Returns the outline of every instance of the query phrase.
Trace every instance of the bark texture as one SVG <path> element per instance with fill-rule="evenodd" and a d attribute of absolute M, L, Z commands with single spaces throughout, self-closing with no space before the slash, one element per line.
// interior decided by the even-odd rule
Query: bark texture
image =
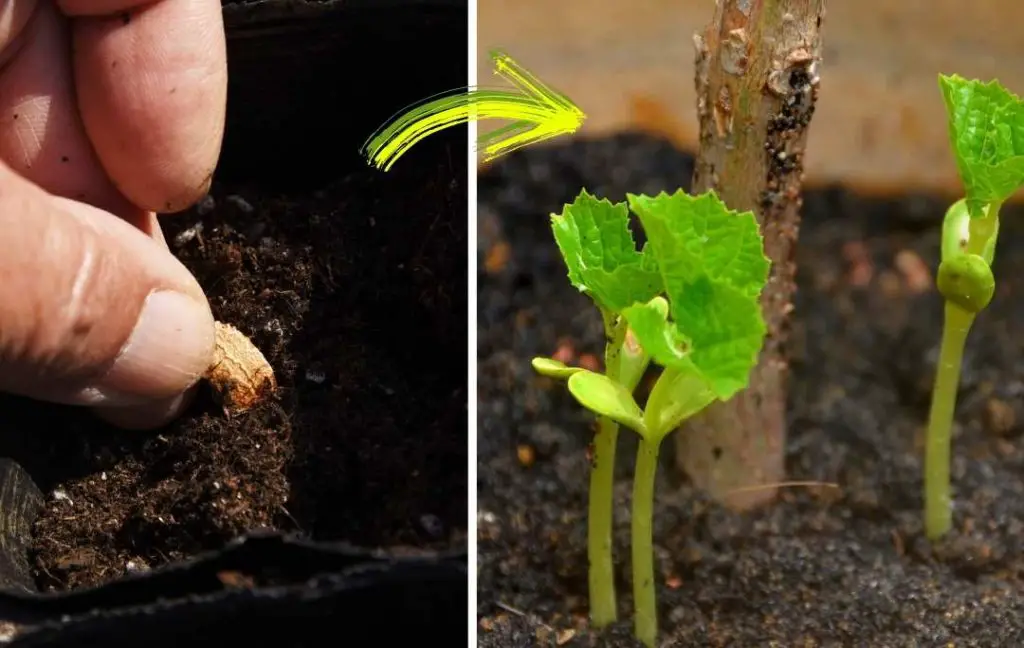
<path fill-rule="evenodd" d="M 716 499 L 740 511 L 774 499 L 777 489 L 769 486 L 784 479 L 787 365 L 785 347 L 795 285 L 795 246 L 798 236 L 805 143 L 818 92 L 824 0 L 718 0 L 713 19 L 702 34 L 696 34 L 696 83 L 700 129 L 700 149 L 694 177 L 693 193 L 714 189 L 731 209 L 755 212 L 760 223 L 772 269 L 761 300 L 768 331 L 766 343 L 748 388 L 727 402 L 714 404 L 677 434 L 677 462 L 693 481 Z"/>

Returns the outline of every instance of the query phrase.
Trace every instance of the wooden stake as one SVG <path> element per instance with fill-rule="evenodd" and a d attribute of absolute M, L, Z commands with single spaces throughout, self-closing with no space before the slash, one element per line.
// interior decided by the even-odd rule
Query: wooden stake
<path fill-rule="evenodd" d="M 806 137 L 817 99 L 822 46 L 820 30 L 825 13 L 824 0 L 718 0 L 714 17 L 703 33 L 695 36 L 697 105 L 700 130 L 700 149 L 693 182 L 694 194 L 714 189 L 730 209 L 755 212 L 760 223 L 772 269 L 761 301 L 769 333 L 758 366 L 753 373 L 749 388 L 726 403 L 717 403 L 687 424 L 677 436 L 677 461 L 696 484 L 717 500 L 741 511 L 773 499 L 784 474 L 787 361 L 784 347 L 795 284 L 795 245 L 798 233 Z"/>

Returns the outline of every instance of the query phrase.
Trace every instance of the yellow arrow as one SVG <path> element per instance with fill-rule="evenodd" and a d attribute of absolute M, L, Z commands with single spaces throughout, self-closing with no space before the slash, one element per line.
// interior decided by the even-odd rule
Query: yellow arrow
<path fill-rule="evenodd" d="M 503 52 L 494 51 L 490 54 L 495 64 L 495 74 L 512 83 L 519 92 L 492 89 L 466 88 L 432 97 L 408 108 L 378 129 L 360 150 L 372 165 L 387 172 L 401 155 L 429 135 L 453 126 L 481 119 L 503 119 L 512 122 L 478 138 L 478 147 L 487 161 L 528 145 L 564 134 L 574 133 L 585 119 L 584 113 L 568 98 L 542 82 Z"/>

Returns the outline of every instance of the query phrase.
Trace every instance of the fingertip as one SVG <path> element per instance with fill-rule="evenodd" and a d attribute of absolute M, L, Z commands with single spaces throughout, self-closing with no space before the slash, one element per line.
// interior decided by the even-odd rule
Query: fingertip
<path fill-rule="evenodd" d="M 177 396 L 140 405 L 127 407 L 97 407 L 93 408 L 94 413 L 103 420 L 119 428 L 131 431 L 151 431 L 164 427 L 180 416 L 189 406 L 193 401 L 198 390 L 196 386 Z"/>
<path fill-rule="evenodd" d="M 140 208 L 166 213 L 181 211 L 198 201 L 208 191 L 220 152 L 226 111 L 227 79 L 226 49 L 220 3 L 215 0 L 163 0 L 123 14 L 78 17 L 73 21 L 76 88 L 83 122 L 103 167 L 119 190 Z"/>

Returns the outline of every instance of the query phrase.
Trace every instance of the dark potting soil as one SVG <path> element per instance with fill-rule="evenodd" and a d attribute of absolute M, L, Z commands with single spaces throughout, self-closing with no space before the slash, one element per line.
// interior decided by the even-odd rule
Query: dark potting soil
<path fill-rule="evenodd" d="M 840 488 L 785 489 L 775 504 L 750 514 L 735 514 L 703 499 L 679 474 L 672 463 L 673 443 L 666 441 L 658 483 L 654 533 L 661 628 L 665 646 L 875 646 L 1019 646 L 1024 638 L 1024 597 L 1019 590 L 1024 569 L 1024 337 L 1018 333 L 1024 322 L 1024 236 L 1020 208 L 1007 208 L 996 264 L 997 295 L 970 335 L 955 428 L 953 472 L 956 532 L 934 548 L 923 539 L 921 526 L 923 433 L 941 326 L 941 302 L 928 278 L 937 262 L 939 225 L 947 203 L 923 196 L 876 201 L 831 188 L 807 194 L 799 248 L 799 287 L 793 336 L 787 465 L 789 478 L 837 483 Z M 635 441 L 622 432 L 615 503 L 620 624 L 601 633 L 588 630 L 585 522 L 591 418 L 557 383 L 533 375 L 529 358 L 558 352 L 575 362 L 595 362 L 601 351 L 601 323 L 593 306 L 570 286 L 550 232 L 548 216 L 584 188 L 617 201 L 627 192 L 651 194 L 689 184 L 693 161 L 659 140 L 628 135 L 525 151 L 496 163 L 480 179 L 479 364 L 479 621 L 481 646 L 579 645 L 632 646 L 629 565 L 629 504 Z"/>
<path fill-rule="evenodd" d="M 168 244 L 205 288 L 215 316 L 249 335 L 275 369 L 279 387 L 275 400 L 237 418 L 227 419 L 205 387 L 184 417 L 154 434 L 112 430 L 84 411 L 0 395 L 3 416 L 0 455 L 18 461 L 49 496 L 35 527 L 30 559 L 42 590 L 91 585 L 219 547 L 243 532 L 268 528 L 373 547 L 402 545 L 441 549 L 464 545 L 466 522 L 466 173 L 465 134 L 455 131 L 422 143 L 385 174 L 360 162 L 316 190 L 280 195 L 258 186 L 218 186 L 196 208 L 163 219 Z"/>

